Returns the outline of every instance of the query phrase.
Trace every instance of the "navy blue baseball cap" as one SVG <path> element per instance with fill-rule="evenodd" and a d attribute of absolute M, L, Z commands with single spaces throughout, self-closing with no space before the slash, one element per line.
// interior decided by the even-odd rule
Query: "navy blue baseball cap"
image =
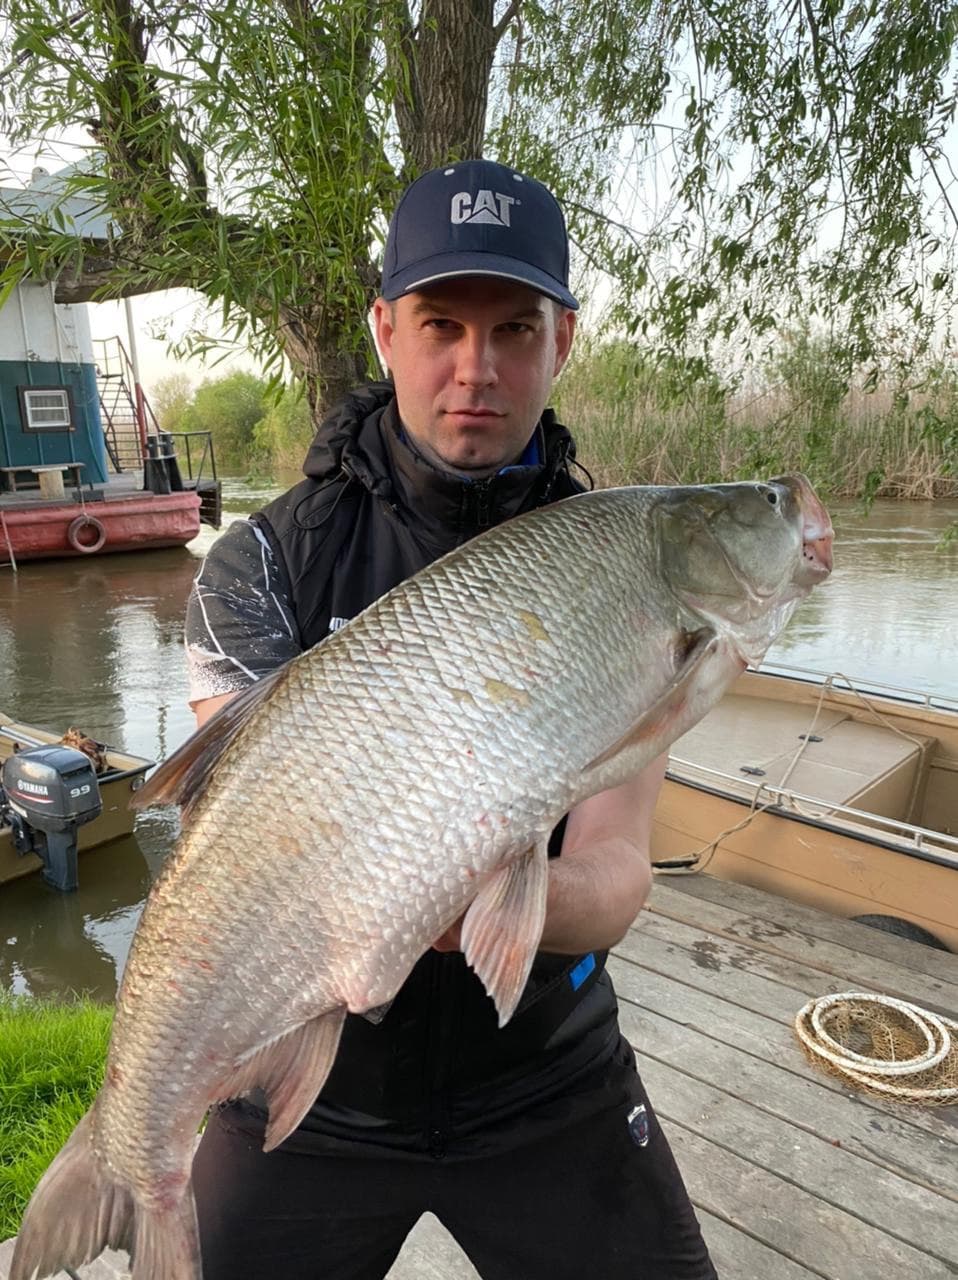
<path fill-rule="evenodd" d="M 471 160 L 435 169 L 423 174 L 406 189 L 391 219 L 385 250 L 381 293 L 390 302 L 430 284 L 460 276 L 483 275 L 518 281 L 572 309 L 578 309 L 578 302 L 568 289 L 569 253 L 568 238 L 563 214 L 553 194 L 540 182 L 492 161 Z"/>

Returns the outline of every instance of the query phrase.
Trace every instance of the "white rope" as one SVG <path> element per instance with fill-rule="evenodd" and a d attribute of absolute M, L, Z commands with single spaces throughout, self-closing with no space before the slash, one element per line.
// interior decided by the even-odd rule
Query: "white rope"
<path fill-rule="evenodd" d="M 764 784 L 756 781 L 748 813 L 740 822 L 724 830 L 711 840 L 702 845 L 688 857 L 695 860 L 686 867 L 655 867 L 656 875 L 687 875 L 700 873 L 707 867 L 723 840 L 748 826 L 754 819 L 779 802 L 779 798 L 775 795 L 761 806 L 757 803 Z M 819 719 L 831 677 L 830 675 L 820 690 L 811 720 L 804 734 L 800 735 L 801 741 L 782 777 L 779 788 L 784 787 L 805 751 Z"/>
<path fill-rule="evenodd" d="M 836 678 L 846 681 L 850 691 L 876 719 L 891 731 L 913 743 L 921 749 L 924 745 L 922 741 L 891 723 L 843 673 L 836 671 L 828 674 L 821 686 L 810 723 L 804 733 L 800 735 L 801 742 L 788 765 L 771 798 L 759 806 L 758 799 L 766 784 L 755 782 L 748 813 L 742 820 L 721 832 L 687 856 L 688 865 L 671 867 L 659 866 L 654 867 L 655 875 L 669 875 L 686 876 L 700 873 L 708 866 L 723 840 L 747 827 L 761 814 L 783 802 L 781 794 L 804 753 L 815 730 L 828 692 L 844 693 L 833 685 Z M 790 792 L 787 800 L 796 811 L 810 818 L 820 818 L 822 814 L 805 810 Z M 916 769 L 909 809 L 920 781 L 921 771 Z"/>
<path fill-rule="evenodd" d="M 892 1099 L 904 1102 L 945 1103 L 958 1100 L 958 1087 L 908 1083 L 909 1079 L 934 1071 L 958 1050 L 953 1034 L 958 1032 L 958 1023 L 913 1004 L 892 997 L 860 992 L 844 992 L 811 1000 L 799 1011 L 794 1024 L 796 1034 L 811 1056 L 824 1060 L 841 1074 L 871 1090 L 889 1095 Z M 855 1021 L 854 1011 L 865 1004 L 892 1011 L 914 1028 L 926 1047 L 909 1058 L 881 1059 L 857 1053 L 831 1035 L 825 1024 L 830 1020 L 834 1023 L 836 1014 L 845 1013 Z M 880 1025 L 878 1019 L 859 1016 L 858 1020 Z M 946 1066 L 941 1078 L 946 1079 L 949 1073 Z"/>

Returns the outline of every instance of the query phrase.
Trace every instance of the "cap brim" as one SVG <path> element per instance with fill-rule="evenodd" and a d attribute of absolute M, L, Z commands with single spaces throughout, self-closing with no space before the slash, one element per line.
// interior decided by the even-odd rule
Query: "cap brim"
<path fill-rule="evenodd" d="M 569 309 L 578 310 L 580 304 L 562 283 L 547 273 L 517 259 L 485 252 L 443 254 L 417 263 L 393 275 L 381 295 L 388 301 L 394 301 L 404 295 L 448 279 L 466 276 L 484 276 L 510 280 L 523 284 L 553 299 Z"/>

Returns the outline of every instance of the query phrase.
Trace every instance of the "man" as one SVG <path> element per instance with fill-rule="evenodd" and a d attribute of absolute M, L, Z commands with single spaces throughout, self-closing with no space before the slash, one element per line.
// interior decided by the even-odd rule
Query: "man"
<path fill-rule="evenodd" d="M 533 972 L 515 1016 L 499 1031 L 492 1003 L 460 954 L 458 924 L 424 956 L 381 1021 L 348 1016 L 336 1064 L 320 1096 L 298 1131 L 274 1153 L 262 1154 L 263 1114 L 254 1101 L 231 1104 L 210 1118 L 194 1171 L 206 1280 L 277 1277 L 287 1280 L 381 1280 L 420 1214 L 431 1209 L 458 1239 L 485 1280 L 704 1280 L 715 1276 L 681 1179 L 618 1029 L 615 998 L 604 965 L 606 950 L 623 936 L 650 891 L 650 820 L 665 766 L 661 760 L 630 782 L 580 804 L 553 833 L 546 924 Z M 196 716 L 201 724 L 241 688 L 336 630 L 380 595 L 461 542 L 506 518 L 579 491 L 568 469 L 575 455 L 570 435 L 544 406 L 573 342 L 577 302 L 568 290 L 568 242 L 560 208 L 545 186 L 495 163 L 474 160 L 426 173 L 406 191 L 391 221 L 375 318 L 377 340 L 393 381 L 357 389 L 323 424 L 307 456 L 303 482 L 219 540 L 197 578 L 186 622 Z M 263 850 L 268 850 L 270 815 L 264 814 Z"/>

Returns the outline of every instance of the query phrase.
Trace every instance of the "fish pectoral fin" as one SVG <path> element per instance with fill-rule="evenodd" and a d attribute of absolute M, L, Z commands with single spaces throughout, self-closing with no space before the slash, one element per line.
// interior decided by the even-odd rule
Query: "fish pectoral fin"
<path fill-rule="evenodd" d="M 154 772 L 144 786 L 134 793 L 129 808 L 140 810 L 154 804 L 180 804 L 185 822 L 193 804 L 203 792 L 208 777 L 224 752 L 269 695 L 287 668 L 281 667 L 257 681 L 227 703 Z"/>
<path fill-rule="evenodd" d="M 264 1091 L 268 1102 L 269 1115 L 263 1151 L 270 1151 L 283 1142 L 296 1128 L 322 1089 L 336 1056 L 347 1008 L 341 1005 L 303 1024 L 279 1038 L 269 1042 L 241 1061 L 219 1091 L 221 1100 L 241 1096 L 258 1087 Z"/>
<path fill-rule="evenodd" d="M 483 983 L 499 1014 L 499 1026 L 503 1027 L 512 1015 L 524 989 L 541 936 L 545 917 L 548 870 L 547 842 L 543 840 L 497 871 L 482 888 L 465 915 L 461 933 L 462 949 L 466 959 Z"/>
<path fill-rule="evenodd" d="M 660 696 L 623 737 L 589 763 L 583 771 L 583 778 L 597 771 L 630 748 L 640 748 L 646 744 L 653 744 L 667 732 L 670 725 L 684 710 L 691 689 L 704 663 L 713 651 L 717 635 L 711 627 L 703 627 L 682 637 L 682 662 L 672 681 Z"/>

